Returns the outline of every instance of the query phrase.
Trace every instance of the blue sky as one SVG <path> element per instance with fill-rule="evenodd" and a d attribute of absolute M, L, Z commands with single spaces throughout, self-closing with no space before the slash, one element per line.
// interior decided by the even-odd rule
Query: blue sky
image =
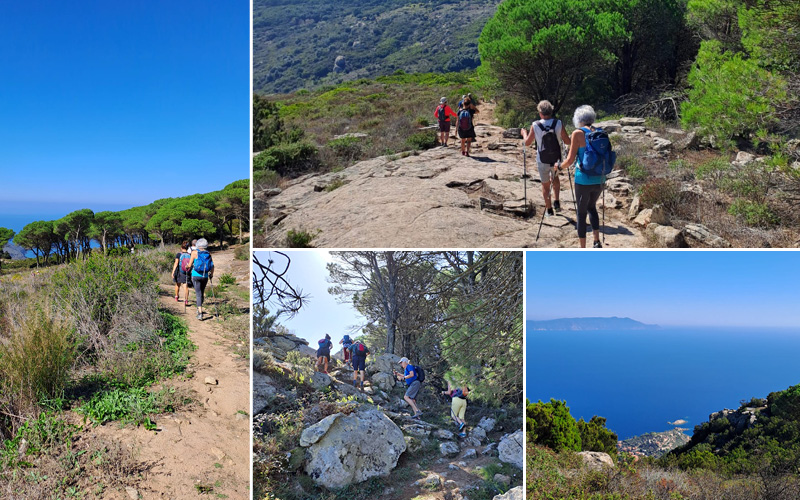
<path fill-rule="evenodd" d="M 235 180 L 249 177 L 249 2 L 205 0 L 108 2 L 102 1 L 63 2 L 34 0 L 22 2 L 4 2 L 0 19 L 0 96 L 0 170 L 4 173 L 0 188 L 0 226 L 3 213 L 10 213 L 9 204 L 30 208 L 32 214 L 40 202 L 66 209 L 136 206 L 159 199 L 215 190 Z"/>
<path fill-rule="evenodd" d="M 797 288 L 800 281 L 800 252 L 792 251 L 680 251 L 632 251 L 562 252 L 528 252 L 526 256 L 526 318 L 534 320 L 569 317 L 620 316 L 665 326 L 723 326 L 800 327 L 800 311 Z"/>
<path fill-rule="evenodd" d="M 360 325 L 365 321 L 364 317 L 348 304 L 338 303 L 335 297 L 327 292 L 328 286 L 326 264 L 333 261 L 331 254 L 325 250 L 286 251 L 292 260 L 287 275 L 288 280 L 294 287 L 310 297 L 300 312 L 291 319 L 282 318 L 278 321 L 296 335 L 309 341 L 312 347 L 316 348 L 317 341 L 329 333 L 335 346 L 334 353 L 339 351 L 338 343 L 346 332 L 352 334 L 352 327 Z M 274 252 L 256 251 L 255 253 L 262 264 L 266 262 L 268 253 L 279 266 L 285 265 L 285 260 Z M 275 307 L 268 306 L 273 313 Z"/>

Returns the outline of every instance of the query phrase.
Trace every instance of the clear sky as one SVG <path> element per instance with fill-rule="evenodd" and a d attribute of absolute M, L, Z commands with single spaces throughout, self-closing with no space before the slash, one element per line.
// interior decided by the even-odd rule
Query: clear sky
<path fill-rule="evenodd" d="M 800 327 L 800 313 L 798 287 L 800 280 L 800 252 L 794 251 L 628 251 L 562 252 L 528 252 L 526 256 L 526 318 L 535 320 L 571 317 L 618 316 L 666 326 L 719 326 Z"/>
<path fill-rule="evenodd" d="M 299 337 L 308 340 L 311 346 L 316 349 L 317 341 L 329 333 L 334 344 L 334 354 L 340 348 L 338 343 L 346 332 L 353 336 L 352 327 L 361 325 L 365 321 L 364 317 L 348 304 L 338 303 L 335 297 L 327 292 L 328 286 L 326 264 L 333 261 L 332 254 L 323 250 L 299 250 L 286 252 L 292 259 L 287 275 L 288 280 L 294 287 L 310 297 L 300 312 L 291 319 L 282 318 L 278 321 Z M 263 265 L 267 260 L 267 254 L 271 255 L 280 268 L 285 265 L 285 260 L 274 252 L 256 251 L 255 253 Z M 273 313 L 274 307 L 268 306 Z"/>
<path fill-rule="evenodd" d="M 73 2 L 31 0 L 19 2 L 4 2 L 0 14 L 0 183 L 0 202 L 33 206 L 41 202 L 56 203 L 73 209 L 115 205 L 120 207 L 142 205 L 158 199 L 220 189 L 229 182 L 249 177 L 249 1 L 196 0 L 111 2 L 104 0 Z"/>

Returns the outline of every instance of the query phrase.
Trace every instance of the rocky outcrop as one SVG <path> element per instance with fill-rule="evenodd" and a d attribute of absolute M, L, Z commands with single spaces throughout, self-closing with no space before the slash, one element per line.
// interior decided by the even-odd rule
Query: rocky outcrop
<path fill-rule="evenodd" d="M 524 500 L 524 495 L 522 486 L 518 486 L 511 489 L 504 494 L 493 497 L 493 500 Z"/>
<path fill-rule="evenodd" d="M 592 470 L 601 470 L 605 468 L 611 468 L 615 467 L 614 461 L 607 453 L 587 451 L 583 451 L 578 453 L 586 467 Z"/>
<path fill-rule="evenodd" d="M 252 389 L 253 393 L 253 414 L 260 413 L 276 396 L 278 392 L 274 385 L 274 381 L 269 376 L 262 374 L 257 371 L 253 371 L 253 385 Z"/>
<path fill-rule="evenodd" d="M 306 356 L 316 358 L 316 351 L 308 345 L 308 341 L 291 334 L 271 334 L 264 337 L 255 338 L 253 342 L 256 348 L 262 348 L 270 352 L 275 359 L 282 361 L 286 359 L 288 352 L 297 351 Z"/>
<path fill-rule="evenodd" d="M 329 416 L 303 431 L 300 442 L 301 446 L 307 448 L 305 472 L 319 484 L 332 489 L 341 488 L 354 483 L 359 483 L 375 476 L 386 476 L 394 469 L 400 456 L 407 448 L 403 433 L 398 426 L 377 409 L 366 409 L 347 415 L 340 413 Z"/>
<path fill-rule="evenodd" d="M 501 440 L 498 446 L 499 459 L 503 462 L 511 464 L 521 469 L 523 468 L 523 449 L 524 443 L 522 430 L 518 430 L 512 434 L 505 435 Z"/>
<path fill-rule="evenodd" d="M 764 407 L 747 407 L 736 410 L 726 409 L 713 413 L 709 415 L 709 422 L 713 423 L 715 420 L 725 418 L 735 429 L 738 434 L 751 427 L 757 422 L 761 412 L 767 408 L 765 405 Z"/>

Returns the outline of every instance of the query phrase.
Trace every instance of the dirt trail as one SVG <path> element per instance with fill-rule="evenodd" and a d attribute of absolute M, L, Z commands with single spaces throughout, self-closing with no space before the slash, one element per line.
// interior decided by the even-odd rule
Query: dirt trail
<path fill-rule="evenodd" d="M 134 451 L 138 460 L 154 465 L 147 476 L 137 487 L 140 498 L 197 498 L 201 492 L 213 493 L 220 498 L 250 499 L 250 388 L 249 361 L 233 353 L 234 341 L 225 338 L 221 325 L 213 318 L 206 317 L 202 322 L 196 319 L 194 304 L 190 303 L 184 316 L 184 305 L 173 300 L 173 286 L 162 286 L 162 305 L 187 321 L 190 339 L 198 346 L 192 355 L 187 373 L 194 375 L 185 380 L 172 380 L 167 383 L 190 393 L 196 403 L 187 410 L 157 417 L 156 422 L 158 428 L 156 432 L 146 430 L 142 427 L 128 427 L 121 429 L 114 423 L 98 427 L 92 431 L 122 443 Z M 241 274 L 241 269 L 233 270 L 233 250 L 213 253 L 217 277 L 224 273 Z M 208 295 L 205 311 L 213 314 L 213 300 Z M 218 380 L 218 385 L 206 385 L 206 377 Z"/>

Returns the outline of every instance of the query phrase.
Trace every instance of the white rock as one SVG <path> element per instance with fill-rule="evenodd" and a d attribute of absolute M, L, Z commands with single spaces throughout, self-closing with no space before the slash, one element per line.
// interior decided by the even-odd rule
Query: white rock
<path fill-rule="evenodd" d="M 485 430 L 487 433 L 493 430 L 497 420 L 489 417 L 482 417 L 477 426 Z"/>
<path fill-rule="evenodd" d="M 508 434 L 503 437 L 498 445 L 499 459 L 503 462 L 511 464 L 521 469 L 523 466 L 523 434 L 521 429 L 512 434 Z"/>
<path fill-rule="evenodd" d="M 218 384 L 218 380 L 216 378 L 210 377 L 205 377 L 204 383 L 208 385 L 216 385 Z"/>
<path fill-rule="evenodd" d="M 600 470 L 606 467 L 614 467 L 615 465 L 612 458 L 607 453 L 587 451 L 582 452 L 577 453 L 582 459 L 584 463 L 589 469 L 596 470 Z"/>
<path fill-rule="evenodd" d="M 475 427 L 470 431 L 470 435 L 475 438 L 482 442 L 486 440 L 487 436 L 486 432 L 483 428 L 479 427 Z"/>
<path fill-rule="evenodd" d="M 511 489 L 503 495 L 496 495 L 492 500 L 524 500 L 524 498 L 522 486 L 518 486 Z"/>
<path fill-rule="evenodd" d="M 469 448 L 463 453 L 462 458 L 465 459 L 472 459 L 477 458 L 477 453 L 475 449 L 473 448 Z"/>
<path fill-rule="evenodd" d="M 454 442 L 450 441 L 447 441 L 440 443 L 439 448 L 442 455 L 450 457 L 453 457 L 459 454 L 460 450 L 458 445 Z"/>

